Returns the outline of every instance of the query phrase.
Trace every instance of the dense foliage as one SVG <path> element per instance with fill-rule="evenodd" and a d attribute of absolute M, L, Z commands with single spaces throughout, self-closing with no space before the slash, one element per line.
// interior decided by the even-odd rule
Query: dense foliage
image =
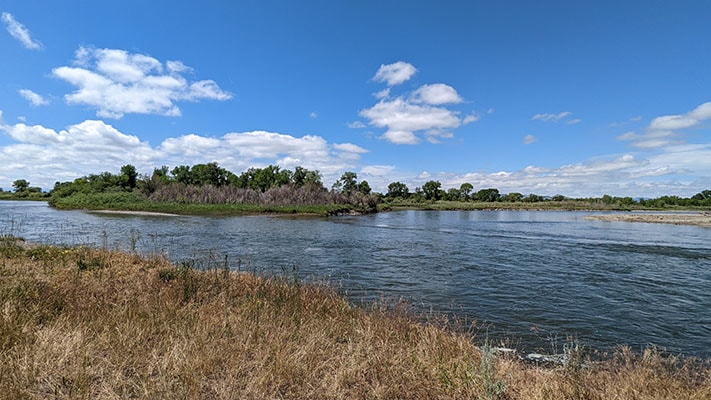
<path fill-rule="evenodd" d="M 107 206 L 114 208 L 125 208 L 140 203 L 142 208 L 146 208 L 146 202 L 180 204 L 221 205 L 301 206 L 336 205 L 348 206 L 335 209 L 363 212 L 377 211 L 378 196 L 370 194 L 370 187 L 366 181 L 358 182 L 356 173 L 346 171 L 329 192 L 324 186 L 319 172 L 296 166 L 294 171 L 270 165 L 264 168 L 251 168 L 238 176 L 214 163 L 191 165 L 178 166 L 171 170 L 166 166 L 156 169 L 150 174 L 139 176 L 132 165 L 124 165 L 118 175 L 108 172 L 82 177 L 70 182 L 57 182 L 50 193 L 50 204 L 57 206 L 92 208 Z"/>

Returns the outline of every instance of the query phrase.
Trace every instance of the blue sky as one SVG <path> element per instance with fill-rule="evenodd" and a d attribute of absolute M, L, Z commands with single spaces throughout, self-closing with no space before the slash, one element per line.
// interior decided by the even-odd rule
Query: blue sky
<path fill-rule="evenodd" d="M 0 185 L 7 190 L 16 178 L 50 190 L 54 183 L 105 170 L 117 173 L 121 165 L 132 163 L 144 174 L 156 167 L 215 162 L 236 173 L 274 163 L 291 170 L 298 165 L 321 171 L 328 187 L 345 171 L 353 171 L 383 193 L 391 181 L 402 181 L 412 189 L 429 180 L 439 180 L 446 189 L 469 181 L 476 189 L 496 187 L 499 191 L 574 196 L 689 196 L 711 187 L 711 34 L 711 3 L 704 1 L 586 2 L 552 1 L 335 2 L 331 1 L 68 1 L 7 0 L 0 2 Z"/>

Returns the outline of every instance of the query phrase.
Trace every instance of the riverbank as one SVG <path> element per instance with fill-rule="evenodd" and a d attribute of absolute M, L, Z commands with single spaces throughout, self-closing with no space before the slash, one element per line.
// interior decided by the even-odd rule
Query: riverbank
<path fill-rule="evenodd" d="M 633 213 L 620 213 L 601 215 L 592 215 L 585 218 L 592 220 L 611 221 L 637 222 L 648 223 L 656 223 L 680 225 L 689 225 L 707 227 L 711 227 L 711 212 L 689 213 L 676 213 L 672 212 L 664 213 L 655 212 L 651 213 L 647 212 L 637 212 Z"/>
<path fill-rule="evenodd" d="M 191 260 L 176 266 L 161 258 L 142 258 L 134 254 L 79 248 L 18 245 L 22 242 L 5 236 L 0 241 L 0 392 L 10 398 L 78 397 L 89 398 L 331 398 L 398 398 L 419 399 L 444 398 L 537 399 L 587 398 L 596 399 L 707 399 L 711 397 L 711 372 L 707 363 L 665 357 L 651 348 L 640 355 L 623 348 L 606 362 L 587 362 L 584 353 L 571 346 L 566 363 L 551 367 L 536 366 L 483 346 L 485 338 L 474 338 L 446 329 L 442 323 L 419 324 L 404 308 L 379 305 L 364 309 L 352 306 L 332 288 L 322 285 L 307 285 L 293 279 L 257 276 L 225 270 L 218 262 L 199 271 Z"/>

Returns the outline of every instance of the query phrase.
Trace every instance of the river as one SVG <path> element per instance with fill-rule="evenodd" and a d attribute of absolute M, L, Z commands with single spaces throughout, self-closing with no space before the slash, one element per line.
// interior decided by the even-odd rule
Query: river
<path fill-rule="evenodd" d="M 0 234 L 14 234 L 33 242 L 74 245 L 81 244 L 166 255 L 177 262 L 193 260 L 198 265 L 224 265 L 245 271 L 296 275 L 303 280 L 325 280 L 339 287 L 354 303 L 369 302 L 380 298 L 393 302 L 401 299 L 421 311 L 431 310 L 476 321 L 479 337 L 510 338 L 510 345 L 526 351 L 550 352 L 572 335 L 588 348 L 607 350 L 624 343 L 639 351 L 651 343 L 674 354 L 711 357 L 711 228 L 688 226 L 585 220 L 589 212 L 529 211 L 399 211 L 371 215 L 318 218 L 259 216 L 221 217 L 116 215 L 52 209 L 42 202 L 20 202 L 0 201 Z"/>

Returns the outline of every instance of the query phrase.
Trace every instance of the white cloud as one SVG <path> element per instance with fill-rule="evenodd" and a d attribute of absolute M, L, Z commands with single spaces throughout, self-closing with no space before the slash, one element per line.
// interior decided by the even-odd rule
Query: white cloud
<path fill-rule="evenodd" d="M 10 35 L 20 42 L 25 48 L 33 50 L 38 50 L 42 48 L 42 44 L 40 42 L 33 39 L 28 29 L 14 18 L 12 14 L 3 11 L 1 18 L 2 22 L 6 25 L 6 28 Z"/>
<path fill-rule="evenodd" d="M 29 101 L 31 105 L 35 106 L 39 106 L 48 105 L 49 101 L 44 98 L 40 95 L 28 89 L 22 89 L 18 91 L 18 92 L 22 97 Z"/>
<path fill-rule="evenodd" d="M 386 65 L 381 65 L 373 78 L 374 81 L 387 83 L 388 86 L 392 86 L 400 84 L 410 79 L 417 71 L 413 65 L 403 61 L 399 61 L 394 63 Z"/>
<path fill-rule="evenodd" d="M 572 119 L 565 122 L 568 124 L 576 124 L 582 122 L 582 119 L 576 118 L 577 119 Z"/>
<path fill-rule="evenodd" d="M 482 118 L 477 114 L 471 114 L 466 116 L 463 118 L 462 123 L 463 124 L 465 125 L 470 123 L 479 121 Z"/>
<path fill-rule="evenodd" d="M 529 135 L 531 134 L 525 136 L 523 141 L 525 145 L 531 144 L 539 140 L 533 135 Z"/>
<path fill-rule="evenodd" d="M 419 143 L 420 139 L 412 132 L 406 131 L 401 131 L 387 130 L 380 138 L 388 141 L 395 144 L 407 144 L 411 145 Z"/>
<path fill-rule="evenodd" d="M 445 84 L 440 83 L 436 84 L 423 85 L 412 93 L 410 101 L 414 103 L 423 103 L 433 105 L 437 105 L 461 103 L 463 100 L 453 87 Z"/>
<path fill-rule="evenodd" d="M 354 122 L 350 122 L 346 125 L 350 128 L 357 129 L 363 128 L 366 128 L 366 125 L 361 121 L 352 121 Z"/>
<path fill-rule="evenodd" d="M 354 144 L 348 143 L 344 143 L 342 144 L 334 144 L 333 147 L 335 150 L 357 154 L 361 154 L 366 153 L 369 151 L 367 150 Z"/>
<path fill-rule="evenodd" d="M 361 168 L 361 173 L 365 175 L 376 177 L 389 177 L 397 168 L 391 165 L 369 165 Z"/>
<path fill-rule="evenodd" d="M 530 119 L 533 120 L 537 120 L 549 122 L 557 122 L 564 118 L 572 115 L 572 113 L 570 112 L 562 112 L 557 114 L 548 113 L 536 114 Z"/>
<path fill-rule="evenodd" d="M 0 117 L 0 131 L 16 143 L 0 146 L 0 159 L 4 160 L 0 178 L 0 187 L 9 186 L 14 179 L 26 179 L 36 185 L 50 190 L 55 181 L 72 180 L 81 176 L 108 171 L 116 173 L 123 164 L 134 164 L 141 173 L 150 173 L 153 168 L 165 165 L 172 166 L 214 162 L 236 173 L 251 167 L 262 167 L 273 163 L 291 169 L 297 166 L 318 170 L 324 175 L 324 182 L 334 182 L 345 170 L 352 170 L 358 166 L 361 155 L 369 151 L 352 143 L 329 144 L 323 137 L 308 135 L 301 137 L 271 132 L 259 131 L 226 134 L 221 137 L 208 137 L 195 134 L 189 134 L 166 139 L 155 147 L 133 135 L 123 133 L 102 121 L 88 120 L 59 131 L 39 125 L 29 126 L 25 124 L 5 125 Z"/>
<path fill-rule="evenodd" d="M 628 132 L 617 137 L 617 139 L 631 141 L 633 146 L 647 149 L 660 148 L 666 146 L 682 144 L 683 142 L 679 137 L 680 135 L 679 131 L 697 126 L 703 122 L 711 119 L 711 102 L 707 102 L 698 106 L 691 111 L 685 114 L 667 115 L 654 118 L 646 129 L 644 133 L 638 134 L 634 132 Z"/>
<path fill-rule="evenodd" d="M 123 50 L 109 49 L 93 49 L 82 47 L 76 51 L 74 67 L 64 66 L 53 69 L 53 75 L 77 87 L 75 92 L 65 95 L 66 103 L 85 105 L 97 108 L 97 115 L 106 118 L 121 118 L 125 113 L 154 114 L 169 116 L 180 116 L 181 112 L 176 103 L 180 101 L 198 101 L 204 99 L 224 101 L 232 98 L 231 94 L 224 91 L 212 80 L 205 80 L 190 82 L 179 73 L 191 70 L 179 61 L 168 61 L 165 66 L 155 58 L 140 54 L 132 54 Z"/>
<path fill-rule="evenodd" d="M 319 115 L 315 112 L 311 112 L 309 115 L 310 118 L 313 119 L 317 118 L 318 116 Z"/>

